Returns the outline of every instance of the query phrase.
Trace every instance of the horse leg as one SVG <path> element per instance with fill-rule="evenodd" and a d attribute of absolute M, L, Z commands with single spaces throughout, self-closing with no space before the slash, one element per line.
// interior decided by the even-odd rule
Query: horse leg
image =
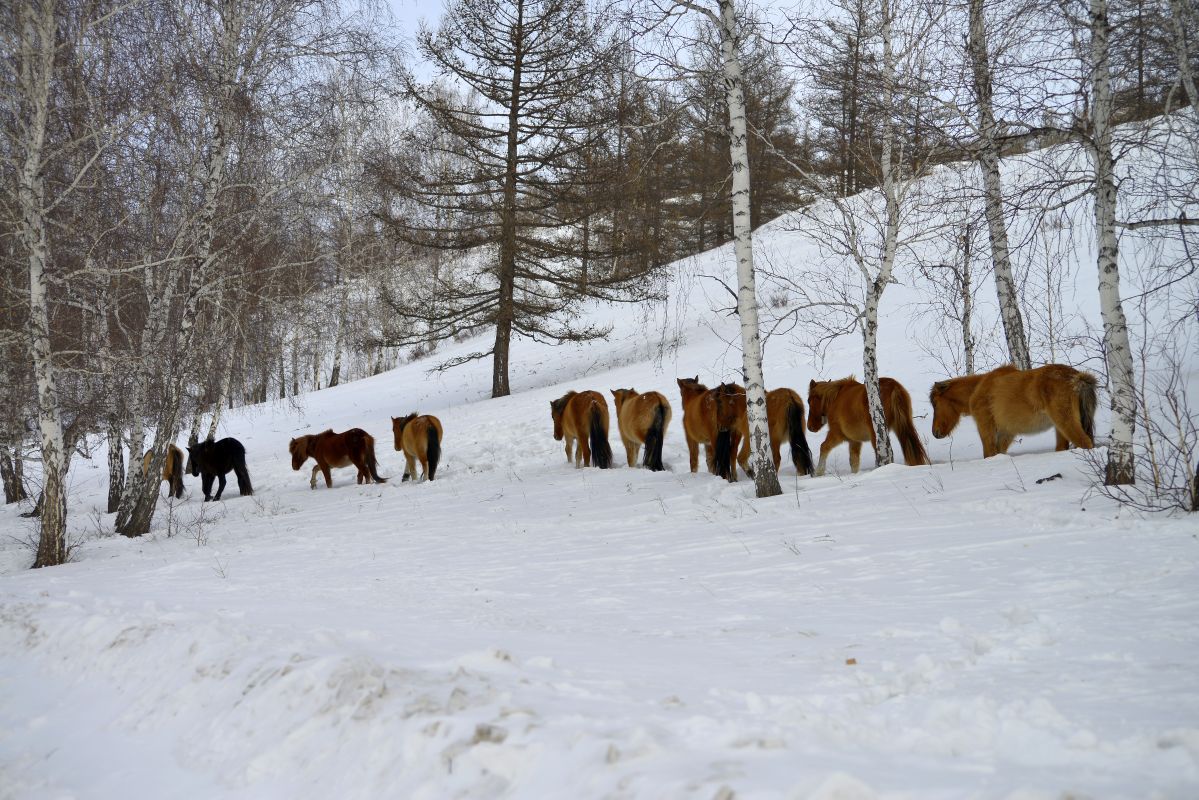
<path fill-rule="evenodd" d="M 1069 439 L 1064 435 L 1060 429 L 1055 428 L 1056 443 L 1055 444 L 1055 451 L 1063 451 L 1069 449 L 1070 445 Z"/>
<path fill-rule="evenodd" d="M 698 468 L 698 457 L 699 443 L 687 436 L 686 439 L 689 455 L 690 473 L 696 473 Z"/>
<path fill-rule="evenodd" d="M 211 495 L 211 491 L 214 475 L 205 471 L 202 475 L 202 487 L 205 501 L 209 501 L 213 499 Z"/>
<path fill-rule="evenodd" d="M 771 447 L 774 466 L 777 475 L 780 468 L 781 462 L 781 441 L 775 439 L 771 436 Z"/>
<path fill-rule="evenodd" d="M 569 465 L 574 461 L 573 446 L 573 439 L 568 436 L 564 436 L 565 444 L 565 449 L 566 459 Z"/>
<path fill-rule="evenodd" d="M 622 440 L 626 451 L 627 461 L 629 468 L 634 467 L 639 446 L 636 442 L 622 436 Z"/>
<path fill-rule="evenodd" d="M 738 461 L 746 475 L 752 479 L 754 476 L 754 472 L 749 463 L 750 451 L 750 445 L 749 436 L 745 434 L 742 438 L 740 451 Z M 736 441 L 734 441 L 732 446 L 736 447 Z"/>
<path fill-rule="evenodd" d="M 815 473 L 816 477 L 824 476 L 826 469 L 827 459 L 830 452 L 842 442 L 843 438 L 830 426 L 829 431 L 821 445 L 820 450 L 820 457 Z"/>
<path fill-rule="evenodd" d="M 998 449 L 999 433 L 990 408 L 984 404 L 979 404 L 980 408 L 974 409 L 974 417 L 982 445 L 984 458 L 990 457 L 999 453 L 1006 451 L 1006 446 L 1002 449 Z M 1012 442 L 1009 438 L 1008 445 Z"/>
<path fill-rule="evenodd" d="M 332 485 L 331 470 L 328 464 L 321 464 L 320 468 L 326 483 L 327 488 L 331 489 Z"/>
<path fill-rule="evenodd" d="M 321 469 L 318 463 L 312 469 L 311 474 L 310 485 L 310 489 L 315 490 L 317 483 L 317 476 Z"/>
<path fill-rule="evenodd" d="M 1052 413 L 1057 410 L 1050 407 L 1050 416 L 1055 425 L 1057 436 L 1057 450 L 1065 450 L 1072 444 L 1081 449 L 1091 449 L 1095 446 L 1092 437 L 1086 433 L 1080 421 L 1072 414 L 1068 412 L 1064 414 Z"/>
<path fill-rule="evenodd" d="M 585 435 L 578 438 L 576 446 L 576 468 L 583 466 L 589 467 L 591 464 L 591 451 L 588 439 Z"/>
<path fill-rule="evenodd" d="M 406 463 L 405 472 L 401 480 L 403 482 L 411 479 L 415 481 L 416 479 L 415 461 L 413 456 L 405 453 L 405 457 Z"/>
<path fill-rule="evenodd" d="M 862 447 L 862 442 L 854 441 L 850 440 L 848 444 L 849 446 L 849 452 L 851 473 L 855 474 L 859 472 Z M 877 447 L 876 449 L 876 462 L 877 460 Z"/>
<path fill-rule="evenodd" d="M 1015 435 L 1004 432 L 998 432 L 996 439 L 996 454 L 1005 454 L 1015 439 Z"/>

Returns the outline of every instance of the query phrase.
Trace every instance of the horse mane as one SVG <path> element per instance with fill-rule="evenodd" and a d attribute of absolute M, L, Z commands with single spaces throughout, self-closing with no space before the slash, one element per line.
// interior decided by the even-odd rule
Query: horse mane
<path fill-rule="evenodd" d="M 418 416 L 418 412 L 412 412 L 407 415 L 399 418 L 395 418 L 394 421 L 398 423 L 401 434 L 406 426 L 414 420 Z"/>
<path fill-rule="evenodd" d="M 578 393 L 573 390 L 568 392 L 556 400 L 552 400 L 551 403 L 552 410 L 556 413 L 561 413 L 567 403 L 573 397 Z"/>
<path fill-rule="evenodd" d="M 815 391 L 821 399 L 827 402 L 835 398 L 840 391 L 847 387 L 858 383 L 856 377 L 852 374 L 844 378 L 835 380 L 817 382 L 815 386 Z"/>

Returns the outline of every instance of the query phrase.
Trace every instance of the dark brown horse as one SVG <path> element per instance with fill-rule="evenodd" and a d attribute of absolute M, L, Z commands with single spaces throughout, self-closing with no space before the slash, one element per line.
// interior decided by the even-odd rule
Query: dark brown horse
<path fill-rule="evenodd" d="M 168 453 L 162 468 L 162 480 L 168 482 L 169 489 L 167 497 L 182 498 L 184 491 L 183 477 L 184 469 L 184 453 L 179 447 L 172 443 L 169 447 Z M 153 450 L 144 453 L 142 464 L 143 477 L 148 477 L 149 470 L 153 457 Z"/>
<path fill-rule="evenodd" d="M 441 445 L 443 430 L 439 419 L 431 415 L 419 415 L 412 413 L 404 417 L 392 418 L 395 451 L 404 452 L 406 463 L 406 467 L 402 480 L 416 479 L 415 461 L 419 460 L 422 472 L 421 480 L 434 480 L 441 453 Z"/>
<path fill-rule="evenodd" d="M 378 476 L 373 437 L 362 429 L 353 428 L 341 433 L 335 433 L 330 429 L 320 433 L 300 436 L 290 440 L 289 447 L 293 469 L 298 471 L 308 458 L 317 461 L 311 472 L 310 488 L 315 489 L 318 472 L 323 474 L 327 488 L 332 488 L 331 468 L 341 468 L 351 466 L 357 467 L 357 483 L 385 483 L 386 479 Z"/>
<path fill-rule="evenodd" d="M 1043 432 L 1051 427 L 1056 429 L 1056 451 L 1066 450 L 1071 444 L 1085 450 L 1093 447 L 1097 379 L 1091 374 L 1060 364 L 1052 364 L 1028 370 L 1020 370 L 1009 364 L 986 373 L 961 377 L 935 383 L 929 397 L 934 409 L 933 434 L 938 440 L 950 434 L 964 415 L 974 416 L 982 443 L 984 457 L 1005 453 L 1017 435 Z"/>
<path fill-rule="evenodd" d="M 849 442 L 851 471 L 855 473 L 859 470 L 862 443 L 869 441 L 874 447 L 877 459 L 877 442 L 869 411 L 865 386 L 851 376 L 837 381 L 810 382 L 808 402 L 808 429 L 813 432 L 818 432 L 827 420 L 829 431 L 820 449 L 820 458 L 816 470 L 817 477 L 824 474 L 829 452 L 843 442 Z M 894 432 L 899 440 L 906 464 L 912 466 L 931 463 L 914 426 L 910 395 L 899 382 L 884 376 L 878 381 L 887 429 Z"/>
<path fill-rule="evenodd" d="M 568 463 L 574 461 L 576 467 L 591 466 L 593 459 L 596 466 L 602 469 L 610 468 L 612 464 L 612 453 L 608 439 L 609 416 L 605 398 L 598 392 L 589 390 L 581 392 L 572 391 L 550 403 L 554 429 L 554 439 L 558 441 L 565 440 L 565 450 Z M 571 450 L 577 442 L 577 450 Z"/>
<path fill-rule="evenodd" d="M 634 466 L 641 444 L 645 448 L 643 466 L 653 471 L 663 471 L 662 451 L 665 434 L 672 417 L 672 410 L 666 397 L 658 392 L 639 393 L 634 389 L 616 389 L 611 391 L 614 397 L 619 429 L 626 452 L 628 467 Z"/>

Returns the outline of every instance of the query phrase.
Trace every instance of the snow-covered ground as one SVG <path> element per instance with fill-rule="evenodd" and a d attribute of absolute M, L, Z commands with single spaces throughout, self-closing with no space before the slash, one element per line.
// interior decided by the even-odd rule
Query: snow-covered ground
<path fill-rule="evenodd" d="M 751 486 L 688 473 L 675 377 L 696 374 L 710 383 L 737 378 L 736 322 L 709 309 L 725 299 L 698 275 L 732 271 L 727 248 L 678 265 L 666 304 L 591 309 L 615 328 L 602 343 L 556 348 L 521 342 L 513 346 L 512 397 L 490 401 L 487 363 L 433 375 L 425 361 L 287 403 L 227 413 L 222 431 L 245 442 L 256 494 L 242 499 L 232 481 L 221 504 L 203 504 L 193 478 L 182 503 L 161 506 L 153 534 L 133 540 L 107 535 L 103 453 L 72 467 L 74 563 L 48 570 L 26 571 L 31 524 L 6 507 L 0 517 L 0 797 L 467 798 L 1134 798 L 1199 796 L 1199 527 L 1193 519 L 1136 516 L 1095 494 L 1087 461 L 1077 452 L 1054 454 L 1051 433 L 1019 441 L 1010 455 L 982 461 L 974 425 L 967 420 L 952 439 L 931 440 L 927 389 L 944 374 L 911 343 L 911 291 L 897 286 L 885 298 L 881 369 L 908 385 L 935 465 L 848 471 L 844 447 L 830 461 L 835 475 L 813 480 L 784 467 L 782 497 L 755 501 Z M 662 474 L 625 468 L 615 430 L 619 469 L 574 470 L 551 435 L 548 402 L 570 388 L 610 388 L 660 389 L 677 402 Z M 387 485 L 356 486 L 351 471 L 336 472 L 334 490 L 308 489 L 308 467 L 293 473 L 285 445 L 297 433 L 354 425 L 375 433 Z M 413 410 L 438 414 L 445 426 L 444 461 L 433 483 L 399 483 L 402 459 L 392 451 L 389 417 Z M 806 391 L 808 379 L 860 372 L 860 345 L 854 336 L 839 341 L 819 365 L 784 336 L 767 344 L 767 382 Z M 757 241 L 776 259 L 805 257 L 802 243 L 783 221 L 764 227 Z M 1077 291 L 1082 315 L 1093 309 L 1091 274 L 1083 269 Z"/>

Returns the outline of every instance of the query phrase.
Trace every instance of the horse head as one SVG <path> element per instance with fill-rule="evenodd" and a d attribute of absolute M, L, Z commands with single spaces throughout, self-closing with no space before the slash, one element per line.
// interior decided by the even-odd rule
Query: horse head
<path fill-rule="evenodd" d="M 200 473 L 199 466 L 199 461 L 197 456 L 197 452 L 201 446 L 200 444 L 193 445 L 189 444 L 187 448 L 188 457 L 184 468 L 184 472 L 194 477 L 198 477 Z"/>
<path fill-rule="evenodd" d="M 681 395 L 685 401 L 690 397 L 708 390 L 705 386 L 699 382 L 699 376 L 697 375 L 693 378 L 677 378 L 676 381 L 680 390 Z"/>
<path fill-rule="evenodd" d="M 554 439 L 559 442 L 564 438 L 563 417 L 565 409 L 570 400 L 576 393 L 572 391 L 560 398 L 550 402 L 551 407 L 551 411 L 554 427 Z"/>
<path fill-rule="evenodd" d="M 311 436 L 306 435 L 290 439 L 289 445 L 289 449 L 292 459 L 292 469 L 298 471 L 308 458 L 308 446 Z"/>
<path fill-rule="evenodd" d="M 826 417 L 824 391 L 829 382 L 817 382 L 813 380 L 809 384 L 808 405 L 808 417 L 807 426 L 810 432 L 817 432 L 825 425 Z"/>
<path fill-rule="evenodd" d="M 721 430 L 732 430 L 737 424 L 738 418 L 745 413 L 744 401 L 744 390 L 736 384 L 730 383 L 723 383 L 711 391 L 715 406 L 717 426 Z"/>
<path fill-rule="evenodd" d="M 617 414 L 619 415 L 622 407 L 625 401 L 638 395 L 635 389 L 630 388 L 628 389 L 616 389 L 610 390 L 614 398 Z"/>
<path fill-rule="evenodd" d="M 932 433 L 937 440 L 947 437 L 956 428 L 961 418 L 961 411 L 948 395 L 950 387 L 950 381 L 939 381 L 934 384 L 930 392 L 930 402 L 933 408 Z"/>
<path fill-rule="evenodd" d="M 394 448 L 397 452 L 403 450 L 402 439 L 404 430 L 409 423 L 416 418 L 417 413 L 413 412 L 406 416 L 402 417 L 392 417 L 392 423 L 394 439 Z"/>

